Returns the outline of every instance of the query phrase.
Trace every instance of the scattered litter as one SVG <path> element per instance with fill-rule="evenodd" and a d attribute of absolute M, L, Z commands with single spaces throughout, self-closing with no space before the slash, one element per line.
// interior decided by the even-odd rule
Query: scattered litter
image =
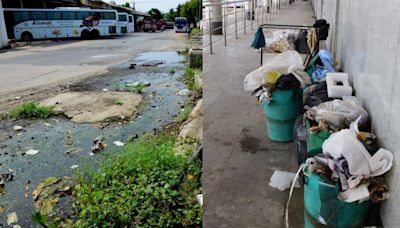
<path fill-rule="evenodd" d="M 75 169 L 79 167 L 79 165 L 73 165 L 69 168 L 74 169 Z"/>
<path fill-rule="evenodd" d="M 48 123 L 44 123 L 44 124 L 46 127 L 50 127 L 52 125 Z"/>
<path fill-rule="evenodd" d="M 17 213 L 15 212 L 8 214 L 7 219 L 7 224 L 10 225 L 14 223 L 17 223 L 18 221 Z"/>
<path fill-rule="evenodd" d="M 18 225 L 13 225 L 13 228 L 21 228 L 21 226 L 17 224 Z"/>
<path fill-rule="evenodd" d="M 106 148 L 107 146 L 108 145 L 104 143 L 105 139 L 104 135 L 103 135 L 96 137 L 93 142 L 94 144 L 93 148 L 92 146 L 92 150 L 91 152 L 93 153 L 90 153 L 91 156 L 96 153 Z"/>
<path fill-rule="evenodd" d="M 198 194 L 196 197 L 196 198 L 200 205 L 203 205 L 203 194 Z"/>
<path fill-rule="evenodd" d="M 31 183 L 30 179 L 25 186 L 24 195 L 24 196 L 27 200 L 29 197 L 29 190 Z"/>
<path fill-rule="evenodd" d="M 13 180 L 13 173 L 11 169 L 9 173 L 6 173 L 0 174 L 0 185 L 2 185 L 8 182 Z"/>
<path fill-rule="evenodd" d="M 290 187 L 292 182 L 295 178 L 296 174 L 294 173 L 276 170 L 271 177 L 270 180 L 269 186 L 276 188 L 282 191 L 283 191 L 289 188 Z M 300 188 L 300 184 L 296 180 L 295 186 L 296 188 Z"/>
<path fill-rule="evenodd" d="M 41 213 L 45 215 L 49 215 L 54 213 L 54 208 L 60 200 L 60 198 L 66 195 L 71 195 L 73 190 L 73 186 L 70 180 L 66 178 L 54 177 L 48 177 L 42 181 L 32 193 L 32 197 L 35 202 L 35 206 Z"/>
<path fill-rule="evenodd" d="M 106 88 L 102 89 L 102 91 L 107 92 L 108 90 L 109 89 Z"/>
<path fill-rule="evenodd" d="M 3 213 L 5 209 L 4 206 L 1 205 L 0 208 L 0 214 L 2 214 Z"/>
<path fill-rule="evenodd" d="M 22 99 L 20 98 L 22 97 L 18 96 L 14 98 L 16 99 L 14 100 L 17 100 Z"/>
<path fill-rule="evenodd" d="M 130 64 L 129 67 L 129 69 L 135 69 L 136 68 L 136 64 Z"/>
<path fill-rule="evenodd" d="M 188 96 L 192 93 L 187 89 L 183 89 L 179 91 L 178 94 L 178 95 L 183 96 Z"/>
<path fill-rule="evenodd" d="M 16 131 L 20 131 L 23 130 L 23 127 L 21 126 L 17 125 L 12 128 Z"/>
<path fill-rule="evenodd" d="M 114 143 L 115 145 L 120 147 L 125 145 L 123 142 L 119 141 L 114 141 Z"/>
<path fill-rule="evenodd" d="M 40 150 L 35 150 L 31 149 L 27 151 L 26 154 L 31 155 L 35 155 L 40 152 L 38 151 Z"/>
<path fill-rule="evenodd" d="M 159 65 L 164 64 L 164 62 L 155 62 L 153 63 L 146 63 L 142 64 L 142 66 L 149 67 L 151 67 Z"/>

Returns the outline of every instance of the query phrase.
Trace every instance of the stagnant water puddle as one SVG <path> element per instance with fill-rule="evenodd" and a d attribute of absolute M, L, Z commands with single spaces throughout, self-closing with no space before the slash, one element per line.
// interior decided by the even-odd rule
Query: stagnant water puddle
<path fill-rule="evenodd" d="M 153 132 L 174 121 L 188 97 L 179 96 L 178 92 L 187 86 L 181 81 L 184 65 L 180 62 L 185 58 L 174 52 L 151 52 L 141 54 L 134 60 L 111 68 L 108 74 L 71 87 L 71 91 L 125 90 L 131 90 L 123 87 L 126 83 L 139 82 L 149 82 L 151 85 L 143 90 L 143 105 L 140 109 L 138 116 L 132 120 L 124 122 L 114 122 L 102 129 L 94 126 L 94 124 L 77 124 L 64 117 L 59 116 L 44 120 L 0 121 L 0 174 L 13 171 L 13 179 L 5 184 L 6 195 L 0 196 L 0 206 L 4 207 L 4 212 L 0 214 L 0 227 L 5 226 L 8 213 L 16 212 L 19 220 L 18 224 L 22 227 L 36 227 L 30 217 L 35 211 L 32 192 L 40 181 L 50 176 L 72 176 L 74 171 L 71 166 L 84 164 L 84 163 L 98 160 L 102 157 L 99 153 L 91 157 L 89 153 L 93 144 L 93 139 L 103 133 L 108 147 L 100 153 L 104 154 L 113 152 L 116 147 L 113 142 L 117 140 L 125 142 L 130 136 Z M 19 137 L 13 129 L 13 125 L 22 125 L 24 129 Z M 33 155 L 24 154 L 29 149 L 39 150 L 39 154 Z M 26 198 L 25 187 L 30 181 L 30 187 Z M 132 63 L 136 63 L 136 70 L 128 69 Z M 175 70 L 175 74 L 170 73 L 171 68 Z M 153 66 L 142 66 L 149 65 L 160 62 Z"/>

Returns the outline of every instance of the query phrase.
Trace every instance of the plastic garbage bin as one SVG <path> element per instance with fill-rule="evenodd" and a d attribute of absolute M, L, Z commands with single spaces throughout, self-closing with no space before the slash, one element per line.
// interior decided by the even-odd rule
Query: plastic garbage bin
<path fill-rule="evenodd" d="M 338 199 L 339 189 L 339 183 L 331 183 L 323 177 L 313 174 L 309 176 L 305 175 L 304 196 L 304 206 L 305 210 L 304 221 L 305 221 L 304 226 L 306 228 L 320 227 L 322 223 L 328 227 L 344 228 L 355 227 L 362 227 L 363 224 L 367 217 L 372 204 L 370 200 L 359 204 L 358 202 L 348 203 Z"/>
<path fill-rule="evenodd" d="M 320 153 L 322 153 L 322 145 L 326 139 L 328 139 L 331 134 L 330 132 L 323 130 L 321 130 L 316 134 L 315 135 L 310 133 L 310 124 L 309 120 L 306 121 L 307 135 L 307 157 L 311 157 Z"/>
<path fill-rule="evenodd" d="M 302 106 L 302 96 L 303 92 L 300 88 L 293 90 L 277 90 L 271 93 L 273 99 L 269 102 L 262 103 L 263 108 L 265 116 L 267 120 L 267 134 L 270 139 L 276 141 L 292 141 L 293 137 L 292 133 L 296 117 L 300 114 Z"/>

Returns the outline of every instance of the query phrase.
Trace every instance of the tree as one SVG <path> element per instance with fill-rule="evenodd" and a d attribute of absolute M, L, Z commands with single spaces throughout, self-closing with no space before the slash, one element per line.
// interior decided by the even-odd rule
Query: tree
<path fill-rule="evenodd" d="M 174 21 L 175 17 L 179 16 L 178 15 L 178 12 L 171 8 L 168 13 L 165 13 L 164 15 L 164 19 L 167 21 Z"/>
<path fill-rule="evenodd" d="M 154 8 L 153 8 L 149 10 L 148 13 L 149 14 L 156 20 L 160 20 L 163 19 L 163 15 L 162 14 L 158 9 Z"/>
<path fill-rule="evenodd" d="M 130 4 L 131 3 L 127 2 L 121 5 L 124 7 L 130 8 Z"/>
<path fill-rule="evenodd" d="M 193 23 L 195 25 L 201 18 L 201 0 L 188 0 L 190 1 L 186 1 L 183 5 L 178 5 L 177 11 L 179 16 L 188 18 L 188 22 L 189 24 Z"/>

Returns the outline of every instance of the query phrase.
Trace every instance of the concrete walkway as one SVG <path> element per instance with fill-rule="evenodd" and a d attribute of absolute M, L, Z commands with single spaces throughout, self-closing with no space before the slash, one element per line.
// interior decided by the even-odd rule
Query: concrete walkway
<path fill-rule="evenodd" d="M 213 48 L 215 54 L 210 55 L 208 50 L 204 49 L 204 110 L 205 114 L 204 123 L 204 182 L 205 196 L 204 227 L 283 227 L 285 205 L 288 197 L 288 190 L 283 192 L 268 186 L 269 180 L 274 170 L 297 171 L 297 165 L 291 143 L 280 143 L 269 140 L 266 135 L 266 123 L 262 111 L 255 106 L 256 99 L 243 91 L 243 82 L 245 75 L 259 67 L 260 54 L 250 46 L 254 32 L 248 27 L 247 35 L 241 34 L 240 39 L 229 38 L 227 47 L 223 47 L 223 42 L 216 43 Z M 285 24 L 313 24 L 314 20 L 311 5 L 305 2 L 297 1 L 294 5 L 280 11 L 278 18 L 267 23 Z M 296 189 L 293 196 L 290 209 L 290 221 L 292 227 L 303 227 L 303 190 Z M 277 54 L 265 54 L 265 62 Z"/>

